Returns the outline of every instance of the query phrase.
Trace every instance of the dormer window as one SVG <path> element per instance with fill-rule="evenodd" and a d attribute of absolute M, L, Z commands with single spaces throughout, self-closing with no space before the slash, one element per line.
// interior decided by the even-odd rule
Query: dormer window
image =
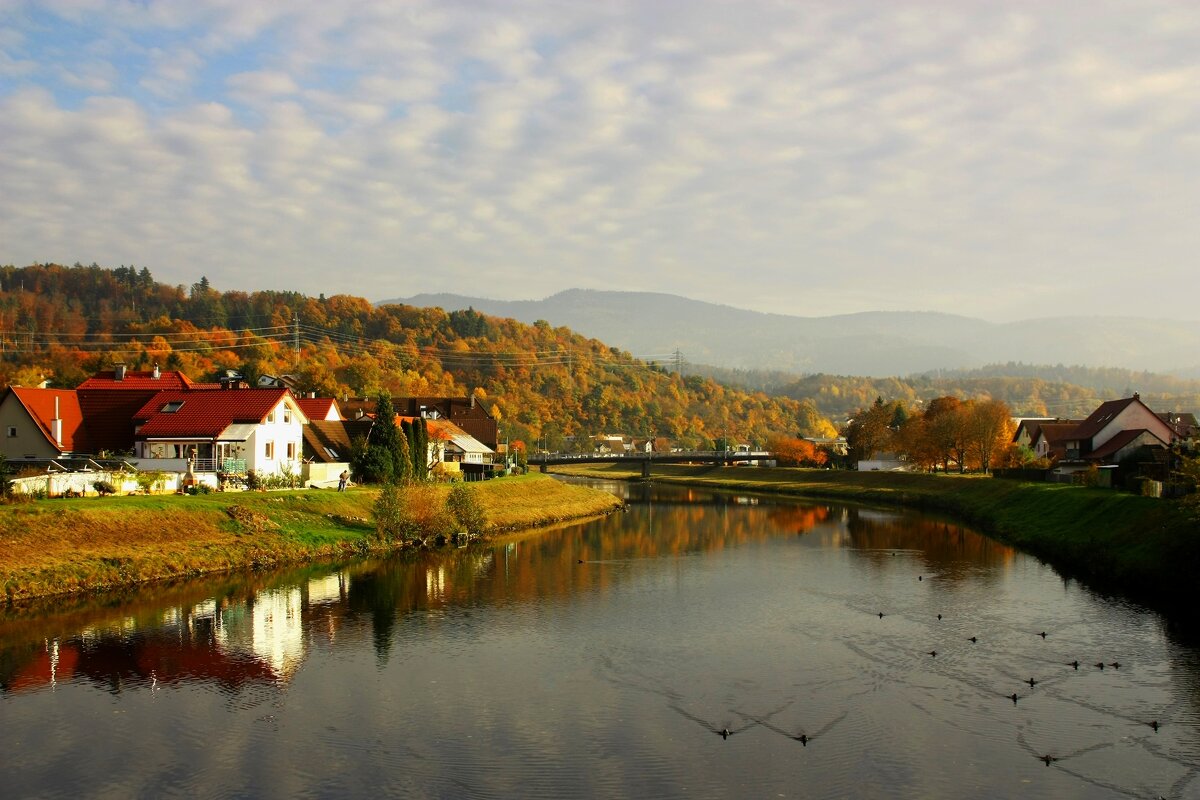
<path fill-rule="evenodd" d="M 161 409 L 161 413 L 176 413 L 181 409 L 185 401 L 179 400 L 181 401 L 171 401 L 164 404 Z"/>

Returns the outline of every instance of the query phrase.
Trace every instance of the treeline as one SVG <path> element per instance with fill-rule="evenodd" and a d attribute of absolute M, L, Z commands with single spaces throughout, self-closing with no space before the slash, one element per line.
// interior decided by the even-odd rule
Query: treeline
<path fill-rule="evenodd" d="M 834 429 L 810 401 L 732 388 L 700 375 L 683 376 L 634 360 L 628 353 L 543 322 L 530 325 L 477 313 L 395 305 L 376 307 L 363 298 L 341 295 L 312 297 L 287 291 L 220 292 L 202 278 L 189 286 L 159 284 L 146 268 L 38 265 L 0 268 L 0 379 L 9 384 L 73 387 L 93 373 L 121 362 L 133 369 L 148 369 L 155 363 L 207 382 L 232 369 L 253 383 L 260 375 L 294 375 L 301 389 L 325 396 L 474 396 L 500 418 L 502 436 L 555 450 L 590 449 L 589 436 L 603 432 L 665 437 L 683 447 L 709 447 L 722 437 L 762 445 L 773 435 L 833 435 Z"/>
<path fill-rule="evenodd" d="M 886 402 L 879 398 L 868 408 L 860 410 L 847 426 L 845 432 L 851 460 L 868 459 L 881 452 L 893 452 L 903 457 L 912 465 L 926 470 L 989 471 L 996 465 L 1010 466 L 1030 460 L 1033 454 L 1015 449 L 1010 442 L 1014 431 L 1009 407 L 1001 401 L 991 399 L 962 401 L 952 395 L 931 399 L 920 411 L 898 400 Z"/>
<path fill-rule="evenodd" d="M 798 377 L 777 372 L 726 369 L 704 366 L 689 367 L 695 372 L 746 389 L 811 400 L 818 413 L 837 422 L 846 420 L 858 410 L 871 404 L 876 397 L 890 397 L 910 405 L 921 405 L 936 397 L 952 396 L 961 400 L 994 399 L 1006 403 L 1016 416 L 1085 417 L 1101 402 L 1138 393 L 1156 411 L 1200 411 L 1200 381 L 1116 368 L 1037 366 L 1012 362 L 970 370 L 947 370 L 903 377 L 877 378 L 841 375 L 817 374 Z"/>

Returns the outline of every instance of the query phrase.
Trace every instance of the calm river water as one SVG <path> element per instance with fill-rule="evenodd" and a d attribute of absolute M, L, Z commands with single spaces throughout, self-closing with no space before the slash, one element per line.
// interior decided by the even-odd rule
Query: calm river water
<path fill-rule="evenodd" d="M 0 613 L 0 797 L 544 797 L 1200 798 L 1200 647 L 1149 610 L 1093 594 L 1044 565 L 955 524 L 907 513 L 797 503 L 656 487 L 612 485 L 612 491 L 632 493 L 630 512 L 421 560 L 368 561 L 159 587 L 127 596 L 52 604 Z"/>

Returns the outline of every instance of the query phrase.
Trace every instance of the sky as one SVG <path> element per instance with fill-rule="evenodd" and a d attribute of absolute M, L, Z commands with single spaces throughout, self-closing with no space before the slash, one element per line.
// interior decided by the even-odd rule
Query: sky
<path fill-rule="evenodd" d="M 71 263 L 147 267 L 159 282 L 190 285 L 204 276 L 219 290 L 283 289 L 384 299 L 438 291 L 502 299 L 538 299 L 568 288 L 666 292 L 755 310 L 813 316 L 876 310 L 941 311 L 1000 321 L 1062 315 L 1137 316 L 1197 319 L 1200 188 L 1200 4 L 1188 2 L 771 1 L 286 0 L 0 0 L 0 264 Z"/>

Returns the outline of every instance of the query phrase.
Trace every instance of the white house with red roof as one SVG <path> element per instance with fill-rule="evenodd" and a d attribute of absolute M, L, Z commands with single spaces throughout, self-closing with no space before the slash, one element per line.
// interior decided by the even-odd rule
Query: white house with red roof
<path fill-rule="evenodd" d="M 211 473 L 242 474 L 250 470 L 261 476 L 278 475 L 301 476 L 303 427 L 309 422 L 296 397 L 287 388 L 232 388 L 212 391 L 176 390 L 159 392 L 133 416 L 135 455 L 141 468 L 183 472 L 191 465 L 193 473 Z"/>

